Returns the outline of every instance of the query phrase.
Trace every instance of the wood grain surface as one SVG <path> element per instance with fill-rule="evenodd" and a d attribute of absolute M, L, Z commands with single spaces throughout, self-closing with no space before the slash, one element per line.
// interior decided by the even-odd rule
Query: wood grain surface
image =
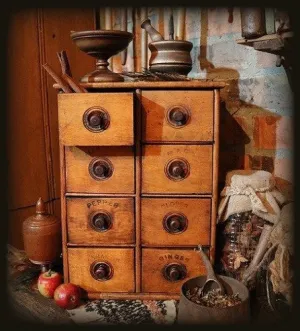
<path fill-rule="evenodd" d="M 10 12 L 6 49 L 4 50 L 7 55 L 7 144 L 9 203 L 10 214 L 9 227 L 9 243 L 16 247 L 23 248 L 22 231 L 22 223 L 40 196 L 46 201 L 50 212 L 56 213 L 55 204 L 60 195 L 58 119 L 57 104 L 57 90 L 53 89 L 53 80 L 41 66 L 46 62 L 57 71 L 60 72 L 60 65 L 56 55 L 56 51 L 66 50 L 72 69 L 73 75 L 77 79 L 95 66 L 95 60 L 80 51 L 70 38 L 70 30 L 89 30 L 94 28 L 94 19 L 93 8 L 84 9 L 76 8 L 70 9 L 20 8 Z M 26 145 L 26 152 L 22 151 Z"/>
<path fill-rule="evenodd" d="M 135 288 L 134 281 L 134 249 L 130 248 L 68 248 L 69 264 L 70 282 L 80 286 L 86 291 L 95 292 L 133 292 Z M 111 279 L 104 281 L 99 281 L 93 278 L 90 272 L 91 265 L 95 262 L 103 262 L 101 261 L 108 262 L 113 267 L 113 275 Z"/>
<path fill-rule="evenodd" d="M 78 48 L 70 37 L 70 31 L 75 30 L 75 31 L 92 30 L 95 28 L 95 13 L 93 8 L 68 8 L 63 10 L 58 8 L 48 8 L 41 10 L 40 20 L 41 24 L 40 33 L 42 43 L 40 45 L 41 51 L 40 51 L 42 63 L 49 63 L 53 69 L 60 73 L 61 71 L 60 64 L 57 58 L 57 51 L 65 50 L 69 60 L 73 78 L 78 82 L 82 76 L 95 69 L 95 61 L 92 57 L 88 56 Z M 42 79 L 45 81 L 42 87 L 42 92 L 44 97 L 45 111 L 45 119 L 48 123 L 49 146 L 51 158 L 51 174 L 53 177 L 52 189 L 54 190 L 55 198 L 60 197 L 59 156 L 58 111 L 57 91 L 53 87 L 53 79 L 41 68 Z"/>
<path fill-rule="evenodd" d="M 149 88 L 154 89 L 166 89 L 170 88 L 182 89 L 182 90 L 191 88 L 200 89 L 207 89 L 222 88 L 226 86 L 226 83 L 223 81 L 215 79 L 214 80 L 208 79 L 203 79 L 199 80 L 193 79 L 189 81 L 138 81 L 114 82 L 92 83 L 81 83 L 81 85 L 89 89 L 103 89 L 118 88 L 122 88 L 126 89 L 128 88 L 132 89 L 136 88 L 147 89 Z M 137 56 L 136 60 L 140 61 Z M 137 68 L 136 71 L 140 71 Z"/>
<path fill-rule="evenodd" d="M 210 193 L 212 189 L 212 146 L 206 145 L 148 145 L 143 147 L 142 166 L 142 193 Z M 171 159 L 183 158 L 189 163 L 190 169 L 190 173 L 188 177 L 179 181 L 174 181 L 168 178 L 165 172 L 165 167 Z"/>
<path fill-rule="evenodd" d="M 129 147 L 65 147 L 66 171 L 66 192 L 107 193 L 134 193 L 134 155 L 133 148 Z M 105 180 L 95 180 L 89 173 L 88 167 L 90 163 L 94 158 L 107 158 L 112 164 L 114 168 L 112 176 Z"/>
<path fill-rule="evenodd" d="M 134 243 L 134 199 L 130 198 L 116 198 L 95 197 L 91 198 L 67 198 L 67 216 L 68 242 L 76 244 L 104 245 L 109 244 L 130 244 Z M 110 214 L 112 221 L 112 227 L 108 230 L 104 232 L 96 231 L 90 224 L 90 219 L 97 213 L 102 211 Z"/>
<path fill-rule="evenodd" d="M 39 61 L 39 32 L 37 28 L 38 24 L 38 10 L 32 10 L 15 12 L 11 17 L 9 32 L 7 38 L 8 43 L 5 52 L 8 56 L 7 61 L 8 78 L 7 111 L 7 142 L 8 178 L 9 182 L 8 191 L 8 197 L 9 209 L 13 209 L 22 208 L 34 205 L 40 196 L 45 202 L 50 198 L 49 193 L 49 189 L 45 135 L 44 128 L 43 107 L 43 103 L 41 91 L 41 70 Z M 14 227 L 18 227 L 17 233 L 21 231 L 22 221 L 18 225 L 14 222 Z M 23 88 L 16 88 L 16 82 L 18 82 L 18 86 Z M 13 241 L 15 245 L 19 238 Z M 24 152 L 24 146 L 26 146 L 26 152 Z M 20 39 L 15 37 L 20 35 Z"/>
<path fill-rule="evenodd" d="M 133 133 L 133 93 L 122 93 L 80 93 L 60 94 L 58 98 L 59 128 L 61 142 L 65 145 L 89 146 L 98 145 L 104 146 L 123 145 L 133 145 L 134 134 Z M 97 132 L 93 132 L 87 129 L 83 123 L 83 116 L 86 110 L 94 107 L 99 107 L 103 109 L 109 114 L 110 120 L 109 126 L 103 131 Z"/>
<path fill-rule="evenodd" d="M 211 199 L 205 199 L 158 198 L 142 198 L 142 226 L 141 228 L 142 244 L 165 246 L 172 246 L 189 245 L 194 246 L 199 244 L 206 245 L 210 245 L 210 221 Z M 164 217 L 170 213 L 179 213 L 184 215 L 187 220 L 187 227 L 185 231 L 175 234 L 170 233 L 165 230 L 163 224 Z"/>
<path fill-rule="evenodd" d="M 213 91 L 156 91 L 151 90 L 142 92 L 143 122 L 143 140 L 148 142 L 161 141 L 190 141 L 194 142 L 199 141 L 212 141 L 213 137 Z M 173 127 L 168 120 L 168 110 L 178 106 L 182 106 L 187 109 L 190 114 L 189 119 L 186 125 L 181 127 Z"/>
<path fill-rule="evenodd" d="M 192 250 L 174 249 L 170 248 L 162 249 L 143 248 L 142 251 L 142 291 L 147 292 L 174 293 L 179 294 L 180 289 L 183 282 L 190 278 L 204 274 L 205 274 L 205 269 L 200 256 L 198 252 Z M 186 278 L 179 281 L 172 282 L 163 277 L 162 269 L 170 263 L 179 263 L 185 265 L 187 272 Z"/>

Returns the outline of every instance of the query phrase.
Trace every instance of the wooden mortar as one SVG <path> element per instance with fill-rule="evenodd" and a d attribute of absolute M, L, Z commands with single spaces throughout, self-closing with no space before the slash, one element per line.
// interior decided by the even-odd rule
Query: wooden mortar
<path fill-rule="evenodd" d="M 224 286 L 226 294 L 230 295 L 238 293 L 241 300 L 241 303 L 234 306 L 225 308 L 209 307 L 203 306 L 193 302 L 186 297 L 185 294 L 187 290 L 203 286 L 206 280 L 206 275 L 190 279 L 183 284 L 181 288 L 180 298 L 178 310 L 178 316 L 177 320 L 178 324 L 224 324 L 245 323 L 249 322 L 250 317 L 249 294 L 247 287 L 241 282 L 230 277 L 222 276 L 217 276 L 222 285 Z"/>
<path fill-rule="evenodd" d="M 151 52 L 151 56 L 149 62 L 150 68 L 149 66 L 150 71 L 156 71 L 170 73 L 176 73 L 186 75 L 191 71 L 192 67 L 192 59 L 190 53 L 194 45 L 191 42 L 182 40 L 164 40 L 162 41 L 156 41 L 149 44 L 149 49 Z"/>

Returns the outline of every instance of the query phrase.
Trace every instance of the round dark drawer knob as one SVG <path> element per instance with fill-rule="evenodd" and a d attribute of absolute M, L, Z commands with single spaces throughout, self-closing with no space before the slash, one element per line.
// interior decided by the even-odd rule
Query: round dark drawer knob
<path fill-rule="evenodd" d="M 101 125 L 102 121 L 103 118 L 101 113 L 99 112 L 95 112 L 95 113 L 88 117 L 88 122 L 91 127 L 95 128 Z"/>
<path fill-rule="evenodd" d="M 105 281 L 111 279 L 113 274 L 113 270 L 111 265 L 107 262 L 95 262 L 95 263 L 91 265 L 91 269 L 90 271 L 93 278 L 100 281 Z"/>
<path fill-rule="evenodd" d="M 163 274 L 165 278 L 166 279 L 171 282 L 175 282 L 183 279 L 187 276 L 187 272 L 186 267 L 182 264 L 172 263 L 170 264 L 169 264 L 164 267 Z"/>
<path fill-rule="evenodd" d="M 185 126 L 188 122 L 190 118 L 190 114 L 188 109 L 182 106 L 174 106 L 169 109 L 167 113 L 167 119 L 170 125 L 174 127 L 181 127 Z"/>
<path fill-rule="evenodd" d="M 181 233 L 186 230 L 187 226 L 187 219 L 185 215 L 178 213 L 172 213 L 165 216 L 163 222 L 164 229 L 168 232 L 172 234 L 176 234 Z"/>
<path fill-rule="evenodd" d="M 104 232 L 110 229 L 112 225 L 112 219 L 110 214 L 106 212 L 102 211 L 104 212 L 99 212 L 92 216 L 91 219 L 91 225 L 93 229 L 97 231 Z"/>
<path fill-rule="evenodd" d="M 166 167 L 166 173 L 167 177 L 171 179 L 176 181 L 185 179 L 189 174 L 189 165 L 187 161 L 183 159 L 170 160 Z"/>
<path fill-rule="evenodd" d="M 110 123 L 110 119 L 109 115 L 106 110 L 97 107 L 93 107 L 85 111 L 84 115 L 83 116 L 83 122 L 86 128 L 91 131 L 94 132 L 99 132 L 103 131 L 107 129 Z"/>
<path fill-rule="evenodd" d="M 89 172 L 92 177 L 97 180 L 103 180 L 107 179 L 112 176 L 113 172 L 113 166 L 111 162 L 109 160 L 105 159 L 96 159 L 92 160 L 89 166 Z"/>

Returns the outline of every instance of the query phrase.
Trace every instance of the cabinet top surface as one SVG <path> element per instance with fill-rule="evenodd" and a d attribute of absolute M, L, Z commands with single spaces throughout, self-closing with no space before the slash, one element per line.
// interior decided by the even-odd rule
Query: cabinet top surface
<path fill-rule="evenodd" d="M 224 81 L 212 80 L 191 80 L 189 81 L 136 81 L 114 82 L 90 83 L 81 83 L 80 85 L 88 89 L 94 89 L 117 88 L 122 88 L 126 89 L 126 88 L 130 89 L 135 88 L 153 88 L 157 89 L 162 88 L 181 88 L 188 89 L 186 88 L 219 89 L 225 87 L 226 83 Z"/>

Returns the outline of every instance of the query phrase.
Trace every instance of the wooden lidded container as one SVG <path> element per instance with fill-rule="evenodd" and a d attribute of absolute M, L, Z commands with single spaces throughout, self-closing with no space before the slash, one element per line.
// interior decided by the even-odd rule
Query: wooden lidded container
<path fill-rule="evenodd" d="M 29 217 L 23 222 L 23 229 L 24 249 L 30 261 L 35 264 L 48 265 L 52 263 L 58 259 L 61 252 L 61 224 L 58 218 L 46 212 L 45 204 L 41 197 L 36 204 L 36 214 Z"/>

